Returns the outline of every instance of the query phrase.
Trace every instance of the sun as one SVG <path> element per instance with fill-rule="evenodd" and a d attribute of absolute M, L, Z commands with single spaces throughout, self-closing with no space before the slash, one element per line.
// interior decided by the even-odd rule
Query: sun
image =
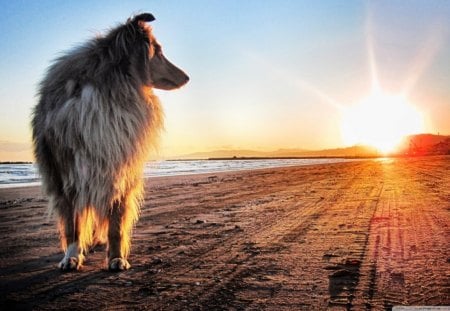
<path fill-rule="evenodd" d="M 345 144 L 350 145 L 360 144 L 369 145 L 378 149 L 381 153 L 386 154 L 392 153 L 405 136 L 422 132 L 424 128 L 423 116 L 412 106 L 404 96 L 387 94 L 379 90 L 374 90 L 368 97 L 351 107 L 343 108 L 341 122 L 341 133 Z"/>

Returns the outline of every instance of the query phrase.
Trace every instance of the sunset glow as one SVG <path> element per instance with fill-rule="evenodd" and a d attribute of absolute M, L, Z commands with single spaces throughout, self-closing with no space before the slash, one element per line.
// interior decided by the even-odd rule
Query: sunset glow
<path fill-rule="evenodd" d="M 175 159 L 220 151 L 271 153 L 279 154 L 279 150 L 319 151 L 352 148 L 354 144 L 369 144 L 388 154 L 403 136 L 416 133 L 450 136 L 450 76 L 449 65 L 450 45 L 450 1 L 306 1 L 192 1 L 186 2 L 133 0 L 129 1 L 63 1 L 57 5 L 50 0 L 35 1 L 4 1 L 1 28 L 0 71 L 0 161 L 34 161 L 30 121 L 33 109 L 39 100 L 37 88 L 54 59 L 94 38 L 99 38 L 137 12 L 150 12 L 157 18 L 152 24 L 154 34 L 163 48 L 164 54 L 191 77 L 189 84 L 173 93 L 154 89 L 164 108 L 164 128 L 157 148 L 152 152 L 151 159 Z M 30 23 L 16 23 L 23 20 L 34 21 Z"/>
<path fill-rule="evenodd" d="M 422 115 L 403 96 L 386 94 L 381 91 L 377 90 L 356 105 L 344 109 L 342 113 L 341 130 L 342 136 L 346 145 L 363 144 L 373 146 L 381 152 L 385 154 L 395 151 L 395 147 L 399 144 L 404 137 L 408 135 L 419 133 L 424 130 L 424 124 Z"/>

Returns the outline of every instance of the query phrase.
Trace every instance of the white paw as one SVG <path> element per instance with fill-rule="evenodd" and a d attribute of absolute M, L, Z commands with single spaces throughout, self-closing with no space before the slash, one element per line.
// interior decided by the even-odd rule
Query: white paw
<path fill-rule="evenodd" d="M 108 268 L 111 271 L 120 271 L 129 269 L 131 267 L 127 260 L 123 258 L 114 258 L 110 260 L 109 259 Z"/>
<path fill-rule="evenodd" d="M 65 271 L 75 270 L 79 270 L 80 269 L 82 264 L 80 260 L 78 258 L 74 257 L 64 257 L 61 261 L 58 266 L 60 270 Z"/>
<path fill-rule="evenodd" d="M 80 269 L 82 265 L 84 260 L 84 256 L 79 252 L 77 243 L 72 243 L 67 247 L 64 258 L 61 261 L 58 266 L 62 271 L 78 270 Z"/>

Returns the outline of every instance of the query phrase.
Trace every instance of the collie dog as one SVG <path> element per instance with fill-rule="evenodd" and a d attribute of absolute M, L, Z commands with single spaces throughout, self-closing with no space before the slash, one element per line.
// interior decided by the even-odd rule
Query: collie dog
<path fill-rule="evenodd" d="M 163 125 L 163 114 L 158 98 L 152 93 L 152 88 L 167 90 L 179 88 L 188 82 L 188 76 L 164 57 L 161 46 L 155 38 L 148 23 L 155 19 L 152 14 L 144 13 L 131 18 L 102 37 L 98 37 L 58 58 L 49 68 L 39 88 L 39 101 L 33 112 L 32 126 L 35 158 L 42 178 L 44 190 L 49 197 L 50 208 L 57 214 L 62 248 L 66 254 L 59 264 L 60 270 L 75 270 L 80 268 L 89 249 L 96 241 L 107 242 L 107 265 L 109 270 L 124 270 L 131 267 L 127 260 L 130 250 L 130 241 L 133 224 L 137 221 L 143 192 L 143 167 Z"/>

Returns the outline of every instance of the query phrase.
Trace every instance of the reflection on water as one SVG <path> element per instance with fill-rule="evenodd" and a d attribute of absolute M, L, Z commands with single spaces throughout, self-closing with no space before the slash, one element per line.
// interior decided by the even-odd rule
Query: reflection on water
<path fill-rule="evenodd" d="M 329 158 L 325 159 L 269 159 L 247 160 L 213 160 L 169 161 L 155 161 L 146 163 L 144 171 L 144 177 L 170 176 L 232 171 L 258 169 L 275 167 L 296 166 L 335 163 L 340 162 L 357 161 L 358 159 Z M 37 172 L 37 168 L 35 164 L 0 164 L 0 188 L 4 188 L 21 186 L 40 185 L 40 178 Z"/>
<path fill-rule="evenodd" d="M 385 164 L 389 164 L 393 162 L 394 160 L 393 158 L 389 157 L 380 157 L 382 158 L 378 158 L 374 159 L 378 162 L 381 162 Z"/>

